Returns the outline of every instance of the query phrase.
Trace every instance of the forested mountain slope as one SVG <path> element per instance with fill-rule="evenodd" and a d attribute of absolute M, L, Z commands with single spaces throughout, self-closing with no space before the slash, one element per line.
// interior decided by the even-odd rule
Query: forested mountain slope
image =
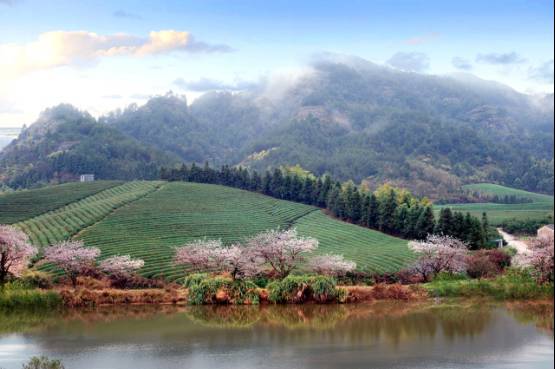
<path fill-rule="evenodd" d="M 103 178 L 143 178 L 153 175 L 156 164 L 181 162 L 208 162 L 212 165 L 239 164 L 261 170 L 297 164 L 317 175 L 328 173 L 341 180 L 364 181 L 372 185 L 388 181 L 434 198 L 449 197 L 465 183 L 490 182 L 537 192 L 553 193 L 553 95 L 538 98 L 522 94 L 497 83 L 482 80 L 467 74 L 442 77 L 403 72 L 355 58 L 324 58 L 311 66 L 310 71 L 291 82 L 283 83 L 268 80 L 241 93 L 209 92 L 188 105 L 184 98 L 173 94 L 153 98 L 143 106 L 134 105 L 101 118 L 97 121 L 83 113 L 67 115 L 54 135 L 43 128 L 49 119 L 43 117 L 0 154 L 0 177 L 10 185 L 28 185 L 39 180 L 48 181 L 60 175 L 44 175 L 44 166 L 54 167 L 55 157 L 77 157 L 60 172 L 73 175 L 86 169 Z M 15 165 L 15 152 L 25 160 Z M 112 148 L 97 153 L 96 146 Z M 94 165 L 87 159 L 94 155 Z M 76 167 L 75 162 L 87 162 Z"/>

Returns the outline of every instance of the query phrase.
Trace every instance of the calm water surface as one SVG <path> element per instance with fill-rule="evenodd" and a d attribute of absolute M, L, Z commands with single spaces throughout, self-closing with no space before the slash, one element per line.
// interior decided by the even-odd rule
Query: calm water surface
<path fill-rule="evenodd" d="M 32 355 L 42 355 L 62 359 L 67 369 L 218 368 L 482 368 L 553 368 L 554 341 L 553 336 L 553 304 L 493 304 L 489 303 L 403 304 L 389 302 L 370 305 L 227 307 L 193 307 L 181 308 L 133 307 L 41 315 L 35 314 L 0 313 L 0 368 L 19 368 Z"/>

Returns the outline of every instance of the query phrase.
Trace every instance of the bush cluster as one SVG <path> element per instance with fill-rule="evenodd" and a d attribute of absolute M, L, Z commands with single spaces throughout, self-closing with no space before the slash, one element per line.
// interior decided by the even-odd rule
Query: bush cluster
<path fill-rule="evenodd" d="M 243 305 L 258 304 L 260 299 L 257 287 L 252 281 L 246 280 L 234 280 L 228 277 L 220 276 L 211 277 L 205 274 L 193 274 L 186 278 L 184 284 L 189 290 L 188 300 L 190 304 L 196 305 L 209 304 L 230 304 Z"/>
<path fill-rule="evenodd" d="M 345 290 L 337 288 L 336 279 L 325 276 L 306 276 L 289 276 L 281 280 L 270 282 L 267 287 L 268 291 L 268 298 L 270 302 L 277 303 L 303 303 L 309 301 L 314 301 L 320 303 L 343 302 L 346 295 Z"/>

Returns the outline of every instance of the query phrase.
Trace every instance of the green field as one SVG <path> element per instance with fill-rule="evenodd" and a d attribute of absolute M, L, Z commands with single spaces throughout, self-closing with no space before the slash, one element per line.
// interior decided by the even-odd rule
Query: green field
<path fill-rule="evenodd" d="M 83 229 L 92 225 L 106 216 L 116 209 L 139 198 L 144 196 L 158 188 L 164 182 L 144 181 L 139 182 L 129 182 L 122 185 L 110 188 L 70 204 L 57 209 L 15 224 L 18 227 L 28 234 L 32 243 L 38 246 L 46 246 L 58 242 L 69 239 Z"/>
<path fill-rule="evenodd" d="M 0 224 L 12 224 L 44 213 L 61 207 L 89 196 L 109 188 L 122 184 L 124 182 L 118 181 L 96 181 L 83 183 L 75 182 L 32 190 L 24 190 L 4 194 L 0 194 Z"/>
<path fill-rule="evenodd" d="M 319 248 L 318 253 L 325 253 L 342 254 L 347 259 L 356 261 L 359 270 L 369 272 L 394 272 L 400 270 L 412 260 L 413 254 L 407 246 L 407 241 L 392 237 L 388 235 L 334 219 L 328 216 L 321 211 L 316 211 L 301 218 L 294 224 L 301 235 L 311 236 L 319 239 Z"/>
<path fill-rule="evenodd" d="M 72 237 L 84 240 L 87 245 L 99 247 L 102 251 L 102 257 L 128 254 L 145 260 L 145 266 L 140 273 L 149 277 L 163 277 L 173 281 L 183 277 L 183 271 L 175 268 L 172 262 L 175 247 L 199 238 L 220 239 L 227 244 L 242 241 L 255 234 L 270 229 L 297 227 L 300 234 L 317 238 L 320 242 L 318 253 L 339 253 L 356 262 L 360 270 L 381 272 L 399 270 L 411 260 L 412 255 L 407 246 L 407 242 L 381 233 L 330 218 L 317 208 L 297 203 L 279 200 L 267 196 L 223 186 L 178 182 L 130 182 L 104 190 L 56 209 L 15 224 L 29 234 L 33 243 L 42 246 Z M 55 192 L 64 187 L 59 186 L 52 191 L 54 197 L 63 196 Z"/>
<path fill-rule="evenodd" d="M 489 220 L 492 225 L 500 225 L 504 220 L 515 219 L 537 219 L 542 220 L 549 216 L 553 217 L 554 205 L 554 200 L 553 196 L 534 193 L 502 186 L 493 184 L 483 183 L 463 186 L 465 190 L 491 195 L 505 196 L 509 196 L 513 195 L 519 198 L 524 198 L 533 201 L 529 203 L 515 204 L 481 203 L 461 204 L 450 204 L 435 207 L 437 212 L 444 207 L 449 207 L 455 211 L 470 212 L 472 215 L 480 217 L 483 212 L 487 212 Z"/>

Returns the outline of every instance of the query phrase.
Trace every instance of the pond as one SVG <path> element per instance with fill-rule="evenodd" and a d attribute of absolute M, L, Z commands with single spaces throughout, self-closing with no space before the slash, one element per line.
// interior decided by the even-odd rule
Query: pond
<path fill-rule="evenodd" d="M 0 313 L 0 369 L 19 368 L 33 355 L 46 355 L 51 358 L 62 359 L 67 369 L 220 368 L 466 368 L 552 368 L 554 351 L 553 328 L 553 305 L 549 303 L 484 303 L 454 302 L 437 304 L 380 302 L 375 304 L 236 307 L 209 306 L 187 307 L 134 306 L 47 314 L 23 313 Z"/>

